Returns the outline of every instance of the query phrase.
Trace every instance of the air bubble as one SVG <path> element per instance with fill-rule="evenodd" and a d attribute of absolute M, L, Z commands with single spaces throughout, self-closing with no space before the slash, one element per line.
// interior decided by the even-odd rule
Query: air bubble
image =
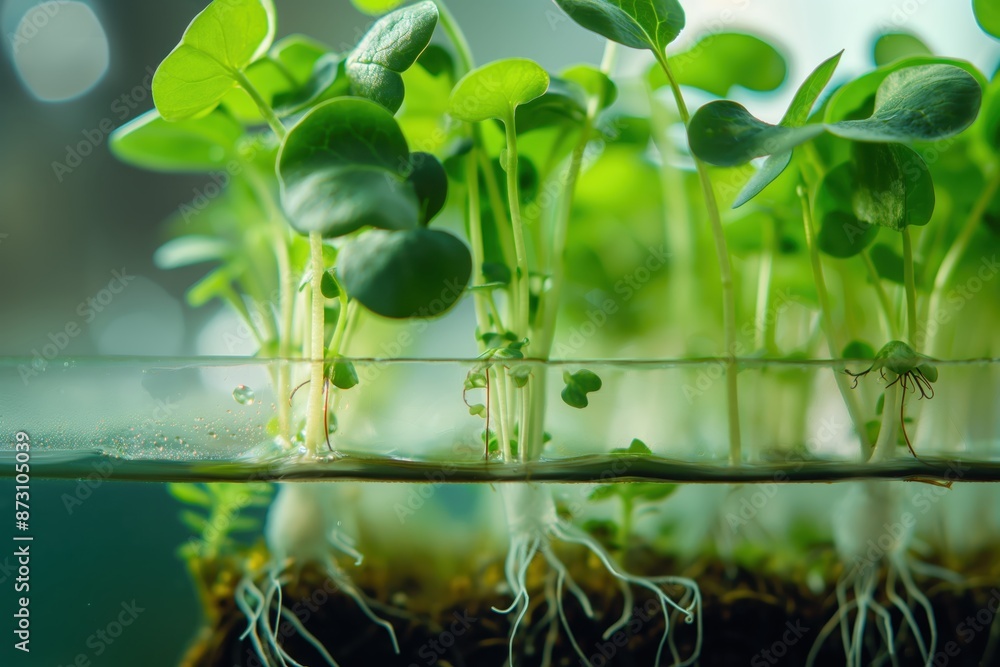
<path fill-rule="evenodd" d="M 233 397 L 236 402 L 242 405 L 251 405 L 254 403 L 255 395 L 253 389 L 241 384 L 236 387 L 233 391 Z"/>

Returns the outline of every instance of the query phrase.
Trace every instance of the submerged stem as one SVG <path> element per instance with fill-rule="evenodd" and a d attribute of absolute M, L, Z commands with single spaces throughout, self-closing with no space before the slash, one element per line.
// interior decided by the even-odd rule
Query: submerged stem
<path fill-rule="evenodd" d="M 309 341 L 309 354 L 312 364 L 310 372 L 310 383 L 308 400 L 305 445 L 310 455 L 314 456 L 317 452 L 321 441 L 325 441 L 323 410 L 324 360 L 324 299 L 321 288 L 322 278 L 324 272 L 322 247 L 322 239 L 319 232 L 311 232 L 309 237 L 312 271 L 310 290 L 311 306 Z"/>
<path fill-rule="evenodd" d="M 736 312 L 732 268 L 718 206 L 706 164 L 692 155 L 696 168 L 713 234 L 717 259 L 719 264 L 723 301 L 723 318 L 724 324 L 728 414 L 730 462 L 733 466 L 742 460 L 738 400 L 737 367 L 735 355 L 738 348 L 736 336 Z M 671 70 L 664 53 L 654 50 L 657 61 L 667 77 L 683 123 L 686 128 L 691 120 L 680 87 Z"/>
<path fill-rule="evenodd" d="M 803 221 L 806 242 L 810 256 L 814 280 L 820 305 L 821 325 L 831 358 L 839 357 L 842 347 L 836 339 L 832 318 L 832 310 L 830 304 L 813 224 L 810 203 L 804 187 L 800 185 L 797 190 L 802 205 Z M 864 422 L 856 397 L 851 391 L 847 380 L 842 373 L 834 371 L 837 385 L 859 438 L 862 456 L 868 458 L 871 452 L 871 445 L 864 427 Z"/>

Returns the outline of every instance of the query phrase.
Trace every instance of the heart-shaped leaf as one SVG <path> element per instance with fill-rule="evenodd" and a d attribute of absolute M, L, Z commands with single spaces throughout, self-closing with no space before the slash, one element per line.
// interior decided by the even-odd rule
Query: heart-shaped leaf
<path fill-rule="evenodd" d="M 577 84 L 558 77 L 551 77 L 546 91 L 540 96 L 518 107 L 516 113 L 516 127 L 518 134 L 524 134 L 543 127 L 558 127 L 581 123 L 586 116 L 587 110 L 587 92 Z"/>
<path fill-rule="evenodd" d="M 151 110 L 115 130 L 110 136 L 109 147 L 116 157 L 127 163 L 147 169 L 162 171 L 212 171 L 224 168 L 236 151 L 238 142 L 243 134 L 243 127 L 225 112 L 217 110 L 204 117 L 174 122 L 165 121 L 156 110 Z"/>
<path fill-rule="evenodd" d="M 567 405 L 580 409 L 587 407 L 590 403 L 587 394 L 601 390 L 602 382 L 599 376 L 591 371 L 583 369 L 574 373 L 564 372 L 563 378 L 565 385 L 560 395 Z"/>
<path fill-rule="evenodd" d="M 438 16 L 437 6 L 430 0 L 426 0 L 390 13 L 375 22 L 346 60 L 346 73 L 351 83 L 351 92 L 356 95 L 369 98 L 394 112 L 401 106 L 404 95 L 404 87 L 400 73 L 412 66 L 429 43 L 437 24 Z"/>
<path fill-rule="evenodd" d="M 1000 39 L 1000 5 L 994 0 L 973 0 L 973 9 L 977 21 L 984 31 L 996 38 Z"/>
<path fill-rule="evenodd" d="M 799 127 L 805 124 L 814 105 L 835 71 L 843 51 L 821 63 L 806 79 L 800 86 L 779 125 L 787 127 Z M 792 156 L 791 150 L 768 156 L 764 163 L 745 185 L 732 205 L 733 208 L 738 208 L 758 194 L 787 168 Z"/>
<path fill-rule="evenodd" d="M 651 50 L 662 55 L 667 47 L 679 35 L 685 24 L 685 15 L 678 0 L 556 0 L 556 4 L 572 19 L 581 26 L 606 38 L 632 48 Z"/>
<path fill-rule="evenodd" d="M 911 149 L 898 144 L 880 144 L 858 143 L 853 146 L 855 186 L 853 190 L 853 210 L 858 219 L 899 231 L 910 225 L 919 226 L 927 224 L 933 212 L 935 200 L 933 183 L 929 170 L 921 157 Z"/>
<path fill-rule="evenodd" d="M 440 161 L 432 154 L 424 152 L 415 152 L 410 155 L 410 169 L 407 180 L 411 185 L 419 203 L 419 223 L 425 225 L 443 208 L 447 198 L 448 186 L 447 175 Z"/>
<path fill-rule="evenodd" d="M 213 110 L 227 93 L 236 85 L 244 69 L 266 53 L 274 37 L 275 27 L 274 9 L 271 0 L 215 0 L 195 17 L 184 33 L 180 42 L 161 63 L 153 76 L 152 91 L 154 102 L 162 117 L 171 121 L 204 115 Z"/>
<path fill-rule="evenodd" d="M 374 313 L 391 318 L 430 317 L 440 315 L 456 303 L 468 284 L 472 269 L 471 254 L 463 242 L 447 232 L 420 227 L 404 231 L 371 230 L 345 247 L 340 254 L 336 270 L 347 293 Z"/>
<path fill-rule="evenodd" d="M 958 134 L 974 122 L 982 102 L 982 90 L 976 79 L 963 69 L 950 65 L 934 64 L 904 68 L 888 75 L 878 87 L 873 114 L 868 119 L 841 121 L 828 126 L 831 132 L 839 136 L 857 141 L 886 142 L 934 141 Z"/>
<path fill-rule="evenodd" d="M 733 87 L 738 86 L 754 91 L 765 92 L 777 89 L 784 81 L 787 74 L 787 65 L 784 56 L 774 47 L 765 41 L 753 35 L 728 32 L 717 32 L 704 35 L 690 49 L 670 56 L 668 62 L 678 84 L 702 89 L 719 97 L 725 97 Z M 658 64 L 649 69 L 648 78 L 651 88 L 656 89 L 669 84 L 664 71 Z"/>
<path fill-rule="evenodd" d="M 928 56 L 933 54 L 924 42 L 914 35 L 907 33 L 887 33 L 879 36 L 873 46 L 873 60 L 877 66 L 883 66 L 905 58 L 917 56 Z"/>
<path fill-rule="evenodd" d="M 513 121 L 516 108 L 544 94 L 549 86 L 549 76 L 541 66 L 529 59 L 514 58 L 493 62 L 471 71 L 457 83 L 452 93 L 449 105 L 449 112 L 453 117 L 469 122 L 478 122 L 494 118 L 507 123 Z"/>
<path fill-rule="evenodd" d="M 878 233 L 879 226 L 859 219 L 854 211 L 854 194 L 859 188 L 854 164 L 850 161 L 841 164 L 828 171 L 817 190 L 814 202 L 815 217 L 821 225 L 816 239 L 820 250 L 829 255 L 840 258 L 846 258 L 856 255 L 873 242 Z"/>
<path fill-rule="evenodd" d="M 338 98 L 317 106 L 289 131 L 281 147 L 277 160 L 282 204 L 294 228 L 302 234 L 317 230 L 325 236 L 343 235 L 366 225 L 394 229 L 405 229 L 417 226 L 419 209 L 413 188 L 406 180 L 409 171 L 410 154 L 404 137 L 391 113 L 376 103 L 360 98 Z"/>
<path fill-rule="evenodd" d="M 755 158 L 789 151 L 794 147 L 823 133 L 823 125 L 813 125 L 801 127 L 787 127 L 769 124 L 755 118 L 740 104 L 725 99 L 708 103 L 700 108 L 692 118 L 688 128 L 688 134 L 691 151 L 703 161 L 719 166 L 735 166 L 743 164 Z"/>

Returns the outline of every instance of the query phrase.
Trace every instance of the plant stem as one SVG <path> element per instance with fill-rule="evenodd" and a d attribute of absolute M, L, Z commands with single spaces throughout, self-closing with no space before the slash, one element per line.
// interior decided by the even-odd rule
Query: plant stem
<path fill-rule="evenodd" d="M 936 273 L 929 301 L 927 316 L 928 323 L 937 319 L 945 293 L 950 285 L 961 259 L 979 226 L 982 218 L 1000 187 L 1000 168 L 997 168 L 973 206 L 958 235 L 951 245 Z M 939 322 L 935 326 L 927 328 L 926 353 L 933 356 L 940 353 L 937 349 L 938 333 L 941 327 Z"/>
<path fill-rule="evenodd" d="M 320 442 L 326 440 L 323 431 L 324 425 L 323 410 L 324 358 L 324 298 L 321 290 L 322 278 L 324 271 L 322 251 L 322 239 L 319 232 L 310 232 L 309 239 L 312 270 L 311 283 L 311 306 L 309 355 L 312 362 L 308 400 L 305 445 L 310 455 L 315 456 L 318 450 Z"/>
<path fill-rule="evenodd" d="M 878 298 L 881 308 L 881 315 L 886 331 L 887 336 L 892 339 L 898 338 L 896 319 L 893 315 L 893 310 L 891 303 L 882 283 L 876 267 L 867 249 L 862 249 L 859 255 L 866 267 L 871 282 Z"/>
<path fill-rule="evenodd" d="M 906 317 L 908 342 L 918 352 L 916 341 L 917 324 L 916 291 L 915 286 L 913 252 L 911 238 L 908 227 L 904 227 L 902 231 L 904 279 L 906 298 Z"/>
<path fill-rule="evenodd" d="M 835 338 L 830 305 L 814 230 L 810 203 L 804 187 L 799 185 L 798 192 L 802 207 L 804 230 L 820 307 L 821 325 L 831 358 L 839 357 L 842 346 Z M 871 445 L 864 427 L 864 422 L 856 397 L 851 391 L 845 376 L 834 369 L 835 380 L 859 438 L 863 458 L 868 458 L 871 452 Z"/>
<path fill-rule="evenodd" d="M 697 170 L 709 219 L 713 233 L 717 258 L 719 264 L 723 301 L 723 319 L 726 351 L 725 349 L 730 459 L 731 465 L 736 465 L 742 460 L 738 400 L 737 367 L 735 354 L 738 348 L 737 340 L 735 298 L 731 265 L 720 214 L 709 174 L 703 162 L 692 155 Z M 683 98 L 679 85 L 673 75 L 664 53 L 654 50 L 657 61 L 667 77 L 683 123 L 686 128 L 690 121 L 690 116 Z"/>
<path fill-rule="evenodd" d="M 474 269 L 472 279 L 472 285 L 477 286 L 483 284 L 482 268 L 485 261 L 485 255 L 482 228 L 478 171 L 474 154 L 466 157 L 466 176 L 468 191 L 468 204 L 467 215 L 472 256 Z M 486 299 L 487 295 L 481 291 L 474 290 L 473 297 L 479 333 L 484 335 L 488 330 L 489 324 L 488 305 Z M 479 338 L 480 351 L 485 350 L 485 344 Z"/>
<path fill-rule="evenodd" d="M 455 18 L 443 0 L 435 0 L 438 10 L 441 25 L 457 52 L 460 69 L 456 74 L 459 78 L 474 68 L 474 61 L 469 43 Z"/>
<path fill-rule="evenodd" d="M 337 321 L 328 349 L 332 357 L 338 357 L 341 353 L 341 348 L 347 329 L 347 325 L 353 314 L 354 306 L 342 286 L 331 271 L 331 276 L 337 286 L 338 290 L 339 309 Z"/>
<path fill-rule="evenodd" d="M 252 83 L 242 71 L 233 71 L 232 74 L 238 83 L 251 98 L 257 107 L 262 116 L 279 140 L 283 140 L 286 134 L 286 129 L 271 107 Z"/>
<path fill-rule="evenodd" d="M 775 318 L 769 313 L 771 307 L 770 298 L 774 256 L 774 247 L 776 243 L 776 223 L 772 220 L 768 220 L 764 225 L 762 243 L 763 247 L 759 262 L 758 281 L 756 303 L 756 325 L 755 348 L 770 353 L 776 349 L 775 341 L 774 322 Z"/>
<path fill-rule="evenodd" d="M 520 207 L 518 177 L 518 160 L 516 140 L 516 132 L 513 112 L 511 112 L 505 123 L 506 139 L 506 173 L 508 204 L 511 215 L 511 222 L 516 256 L 517 308 L 513 324 L 516 335 L 520 338 L 529 337 L 529 272 Z"/>
<path fill-rule="evenodd" d="M 880 462 L 892 458 L 898 439 L 898 428 L 900 421 L 900 411 L 902 398 L 901 383 L 897 381 L 891 386 L 887 386 L 884 392 L 884 399 L 880 430 L 876 443 L 869 459 L 870 462 Z M 895 373 L 887 372 L 889 382 L 896 380 Z"/>

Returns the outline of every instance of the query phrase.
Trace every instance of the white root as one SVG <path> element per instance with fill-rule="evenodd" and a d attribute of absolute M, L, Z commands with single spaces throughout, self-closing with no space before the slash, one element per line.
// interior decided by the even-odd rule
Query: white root
<path fill-rule="evenodd" d="M 672 643 L 670 650 L 676 667 L 681 667 L 695 663 L 700 655 L 702 640 L 701 594 L 696 583 L 691 579 L 670 576 L 646 577 L 631 574 L 621 569 L 608 552 L 591 535 L 559 519 L 550 490 L 542 486 L 529 483 L 512 483 L 501 486 L 511 540 L 505 564 L 505 577 L 513 599 L 511 605 L 504 609 L 493 608 L 499 613 L 516 613 L 509 635 L 508 657 L 509 665 L 514 666 L 514 641 L 529 606 L 530 598 L 526 582 L 528 568 L 539 551 L 556 575 L 555 591 L 546 586 L 546 601 L 549 609 L 555 608 L 572 648 L 585 665 L 589 660 L 576 640 L 568 621 L 563 602 L 563 590 L 567 587 L 589 619 L 595 616 L 588 597 L 571 577 L 565 565 L 554 552 L 553 544 L 557 542 L 581 546 L 596 556 L 621 587 L 625 604 L 622 616 L 605 631 L 603 638 L 607 639 L 626 626 L 632 616 L 632 586 L 641 587 L 653 593 L 664 615 L 664 630 L 658 648 L 654 665 L 659 665 L 670 634 L 670 621 L 673 610 L 682 613 L 688 623 L 697 623 L 697 636 L 694 652 L 685 660 L 681 659 Z M 678 586 L 686 590 L 679 603 L 664 593 L 663 586 Z M 543 622 L 551 622 L 551 613 L 547 613 Z"/>
<path fill-rule="evenodd" d="M 845 571 L 837 583 L 838 612 L 821 630 L 807 658 L 806 667 L 813 665 L 820 649 L 834 629 L 839 626 L 847 667 L 858 667 L 883 661 L 876 656 L 867 663 L 863 662 L 868 616 L 874 616 L 875 624 L 883 638 L 888 657 L 895 663 L 897 634 L 893 631 L 892 617 L 888 609 L 875 598 L 881 572 L 886 572 L 885 597 L 903 618 L 898 633 L 909 632 L 914 638 L 924 666 L 931 666 L 937 643 L 937 634 L 933 609 L 929 601 L 916 585 L 910 569 L 929 570 L 907 553 L 915 521 L 911 515 L 899 511 L 896 488 L 892 482 L 863 482 L 852 488 L 838 507 L 834 527 L 834 537 Z M 921 625 L 913 612 L 914 603 L 923 610 L 930 641 L 926 642 Z M 902 597 L 897 589 L 897 579 L 902 582 L 906 597 Z M 848 599 L 847 588 L 853 589 L 853 599 Z"/>
<path fill-rule="evenodd" d="M 366 597 L 343 571 L 334 558 L 335 553 L 339 552 L 353 558 L 356 566 L 364 559 L 350 539 L 339 530 L 333 517 L 334 501 L 329 484 L 283 484 L 269 512 L 265 533 L 272 559 L 264 575 L 264 590 L 257 587 L 257 573 L 247 573 L 236 588 L 235 603 L 249 621 L 240 639 L 249 638 L 257 655 L 266 667 L 305 667 L 286 651 L 279 640 L 279 628 L 282 618 L 321 655 L 326 664 L 332 667 L 340 667 L 322 642 L 306 629 L 300 618 L 283 604 L 283 586 L 291 576 L 297 576 L 307 564 L 319 566 L 332 585 L 331 590 L 342 592 L 354 600 L 368 619 L 385 629 L 397 654 L 400 650 L 393 626 L 375 614 Z"/>

